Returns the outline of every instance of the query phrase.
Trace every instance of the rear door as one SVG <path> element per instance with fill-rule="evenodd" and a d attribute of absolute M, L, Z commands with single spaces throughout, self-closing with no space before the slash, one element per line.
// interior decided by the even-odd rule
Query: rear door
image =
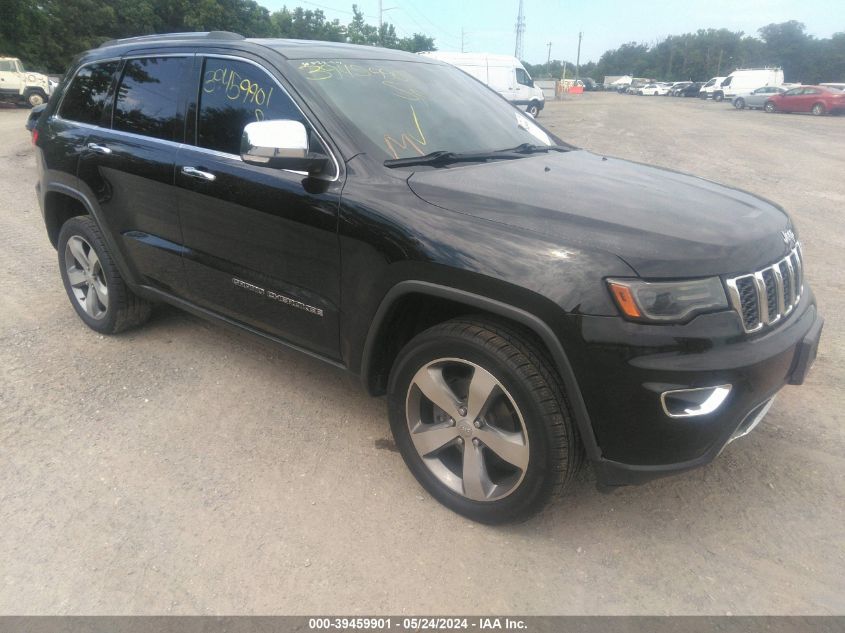
<path fill-rule="evenodd" d="M 303 122 L 309 130 L 311 150 L 327 154 L 323 141 L 288 94 L 282 82 L 258 59 L 212 54 L 198 56 L 198 72 L 192 82 L 191 112 L 196 112 L 187 143 L 176 157 L 176 181 L 179 188 L 179 207 L 186 250 L 184 259 L 189 299 L 203 307 L 328 357 L 339 358 L 340 269 L 337 218 L 342 181 L 338 163 L 334 162 L 324 180 L 311 179 L 302 173 L 246 164 L 240 159 L 240 146 L 244 125 L 257 120 L 292 119 Z"/>
<path fill-rule="evenodd" d="M 814 88 L 804 88 L 802 92 L 800 104 L 800 112 L 810 112 L 814 104 L 818 102 L 821 94 L 821 90 Z"/>
<path fill-rule="evenodd" d="M 181 260 L 182 241 L 174 183 L 174 166 L 176 153 L 184 135 L 185 86 L 189 79 L 194 61 L 193 54 L 152 54 L 123 60 L 111 107 L 104 113 L 104 127 L 92 128 L 81 153 L 78 174 L 80 186 L 89 197 L 95 199 L 109 232 L 115 237 L 136 281 L 176 294 L 182 290 L 184 279 Z"/>

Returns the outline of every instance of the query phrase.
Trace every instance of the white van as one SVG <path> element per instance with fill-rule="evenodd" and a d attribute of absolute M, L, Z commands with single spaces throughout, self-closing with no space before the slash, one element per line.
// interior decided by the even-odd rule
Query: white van
<path fill-rule="evenodd" d="M 699 92 L 699 98 L 706 99 L 714 95 L 715 91 L 720 88 L 722 81 L 727 77 L 713 77 L 702 86 Z"/>
<path fill-rule="evenodd" d="M 731 100 L 735 97 L 742 94 L 749 94 L 758 88 L 766 86 L 779 87 L 783 84 L 784 77 L 782 68 L 766 68 L 737 69 L 722 81 L 713 92 L 714 101 L 721 101 L 725 99 Z"/>
<path fill-rule="evenodd" d="M 535 85 L 529 74 L 516 57 L 483 53 L 455 53 L 435 51 L 433 52 L 423 52 L 419 54 L 452 64 L 489 86 L 513 104 L 522 108 L 534 117 L 538 116 L 545 103 L 545 98 L 541 89 Z"/>

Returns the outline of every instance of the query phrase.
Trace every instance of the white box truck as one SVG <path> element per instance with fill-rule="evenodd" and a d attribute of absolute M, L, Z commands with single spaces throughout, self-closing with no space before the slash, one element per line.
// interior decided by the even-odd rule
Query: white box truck
<path fill-rule="evenodd" d="M 782 68 L 772 67 L 760 68 L 737 69 L 721 81 L 720 85 L 713 90 L 713 100 L 718 101 L 725 99 L 731 101 L 734 97 L 744 94 L 749 94 L 758 88 L 766 86 L 778 87 L 783 85 L 784 76 Z"/>
<path fill-rule="evenodd" d="M 516 57 L 483 53 L 460 53 L 435 51 L 418 53 L 421 55 L 433 58 L 453 65 L 481 81 L 515 105 L 523 109 L 533 117 L 537 117 L 544 106 L 545 100 L 542 89 L 534 85 L 532 78 Z"/>

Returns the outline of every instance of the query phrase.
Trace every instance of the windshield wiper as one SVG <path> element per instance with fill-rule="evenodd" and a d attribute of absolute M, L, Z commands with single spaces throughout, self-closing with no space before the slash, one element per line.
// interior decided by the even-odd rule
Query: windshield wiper
<path fill-rule="evenodd" d="M 427 165 L 437 166 L 463 162 L 482 162 L 487 160 L 512 159 L 535 153 L 553 151 L 570 151 L 571 147 L 560 145 L 536 145 L 529 143 L 524 143 L 513 148 L 483 152 L 477 152 L 459 153 L 443 150 L 433 152 L 420 156 L 385 160 L 384 165 L 389 168 L 406 166 Z"/>

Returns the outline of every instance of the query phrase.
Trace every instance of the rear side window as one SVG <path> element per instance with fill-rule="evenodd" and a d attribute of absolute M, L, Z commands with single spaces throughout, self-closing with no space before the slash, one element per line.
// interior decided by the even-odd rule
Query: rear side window
<path fill-rule="evenodd" d="M 238 60 L 210 57 L 205 59 L 199 95 L 199 105 L 197 121 L 197 146 L 239 156 L 243 129 L 250 122 L 277 119 L 293 119 L 306 123 L 298 109 L 270 75 L 252 64 Z"/>
<path fill-rule="evenodd" d="M 0 72 L 13 72 L 16 70 L 11 60 L 0 61 Z"/>
<path fill-rule="evenodd" d="M 62 118 L 77 122 L 99 125 L 102 119 L 104 110 L 107 105 L 109 89 L 114 75 L 118 68 L 119 62 L 114 61 L 86 65 L 80 69 L 65 93 L 59 114 Z"/>
<path fill-rule="evenodd" d="M 121 81 L 118 88 L 114 111 L 113 125 L 114 129 L 166 140 L 181 140 L 183 125 L 180 103 L 180 91 L 189 74 L 193 59 L 185 57 L 160 57 L 156 58 L 131 59 L 126 62 Z"/>

